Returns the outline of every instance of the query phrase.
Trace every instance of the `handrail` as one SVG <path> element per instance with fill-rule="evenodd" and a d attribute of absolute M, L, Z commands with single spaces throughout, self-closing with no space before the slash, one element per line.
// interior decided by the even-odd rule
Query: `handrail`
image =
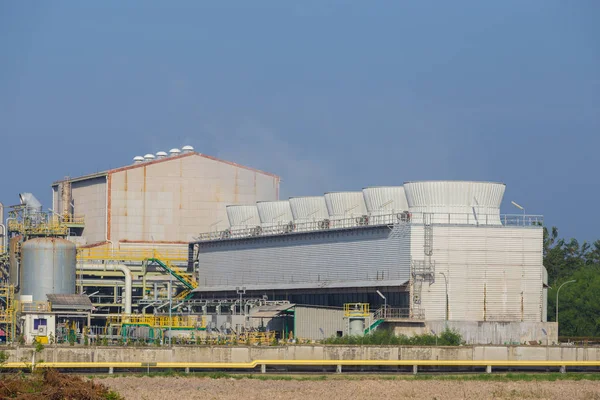
<path fill-rule="evenodd" d="M 147 261 L 155 263 L 159 265 L 184 285 L 188 290 L 192 290 L 196 288 L 197 284 L 192 280 L 185 276 L 177 273 L 172 267 L 168 261 L 166 263 L 157 258 L 148 258 Z"/>
<path fill-rule="evenodd" d="M 344 317 L 367 317 L 370 315 L 369 308 L 370 307 L 369 303 L 344 303 Z"/>
<path fill-rule="evenodd" d="M 124 315 L 117 317 L 112 317 L 107 320 L 107 324 L 112 324 L 123 325 L 127 324 L 138 325 L 147 325 L 153 327 L 168 327 L 191 328 L 197 327 L 202 328 L 206 328 L 206 323 L 204 315 L 198 318 L 188 316 L 174 316 L 146 314 L 130 314 L 128 315 Z"/>
<path fill-rule="evenodd" d="M 187 249 L 162 249 L 158 251 L 155 249 L 142 248 L 140 249 L 114 250 L 107 247 L 102 248 L 79 248 L 77 251 L 77 258 L 82 261 L 95 260 L 124 261 L 133 261 L 142 262 L 148 259 L 153 258 L 159 259 L 171 262 L 182 262 L 187 261 L 188 257 Z"/>
<path fill-rule="evenodd" d="M 200 241 L 208 241 L 286 234 L 327 230 L 343 229 L 373 226 L 385 226 L 415 224 L 423 224 L 425 216 L 429 216 L 433 224 L 512 227 L 532 227 L 543 226 L 544 220 L 543 215 L 508 214 L 504 215 L 497 213 L 488 214 L 472 213 L 417 213 L 402 212 L 393 214 L 379 215 L 359 215 L 350 217 L 342 216 L 334 216 L 329 219 L 310 221 L 292 221 L 256 226 L 235 227 L 221 231 L 203 232 L 195 240 Z"/>

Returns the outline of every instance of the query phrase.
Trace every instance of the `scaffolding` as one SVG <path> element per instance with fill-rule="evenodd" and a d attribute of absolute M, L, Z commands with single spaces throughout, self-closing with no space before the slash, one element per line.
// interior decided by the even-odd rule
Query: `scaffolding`
<path fill-rule="evenodd" d="M 2 285 L 0 288 L 0 327 L 4 330 L 7 343 L 8 342 L 13 342 L 16 334 L 16 303 L 14 299 L 14 285 Z"/>

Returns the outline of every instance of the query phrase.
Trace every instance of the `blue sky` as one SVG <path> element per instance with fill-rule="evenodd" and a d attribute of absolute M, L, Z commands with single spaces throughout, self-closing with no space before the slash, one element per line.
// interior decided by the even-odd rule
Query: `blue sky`
<path fill-rule="evenodd" d="M 548 225 L 557 225 L 562 235 L 588 241 L 600 239 L 597 225 L 600 221 L 598 163 L 600 137 L 600 3 L 596 1 L 377 1 L 373 2 L 307 1 L 206 2 L 198 1 L 115 1 L 87 2 L 58 0 L 52 2 L 0 1 L 0 147 L 3 159 L 0 199 L 4 204 L 16 204 L 19 192 L 32 191 L 50 208 L 50 183 L 65 176 L 77 176 L 131 163 L 131 157 L 191 143 L 198 151 L 282 175 L 282 196 L 313 195 L 336 190 L 355 190 L 374 185 L 398 185 L 407 180 L 436 179 L 494 180 L 507 183 L 503 212 L 520 212 L 509 205 L 512 199 L 525 206 L 528 213 L 544 214 Z"/>

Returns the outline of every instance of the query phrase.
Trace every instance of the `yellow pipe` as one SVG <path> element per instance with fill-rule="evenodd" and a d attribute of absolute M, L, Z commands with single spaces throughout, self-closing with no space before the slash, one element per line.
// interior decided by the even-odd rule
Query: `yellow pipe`
<path fill-rule="evenodd" d="M 595 367 L 600 366 L 600 361 L 515 361 L 483 360 L 479 361 L 469 360 L 256 360 L 251 362 L 228 363 L 216 362 L 95 362 L 41 362 L 36 364 L 36 368 L 87 368 L 91 369 L 100 368 L 183 368 L 206 369 L 253 369 L 260 365 L 295 366 L 410 366 L 472 366 L 521 367 Z M 3 363 L 2 368 L 31 368 L 31 363 L 15 362 Z"/>

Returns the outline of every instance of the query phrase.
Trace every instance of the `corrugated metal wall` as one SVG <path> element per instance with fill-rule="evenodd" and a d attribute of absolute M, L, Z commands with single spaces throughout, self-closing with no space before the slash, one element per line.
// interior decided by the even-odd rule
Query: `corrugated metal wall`
<path fill-rule="evenodd" d="M 386 227 L 359 228 L 340 231 L 328 231 L 201 243 L 199 259 L 199 283 L 202 288 L 215 291 L 234 290 L 236 286 L 246 286 L 248 290 L 269 289 L 296 289 L 373 286 L 398 286 L 409 279 L 411 260 L 425 260 L 423 226 L 416 224 L 409 227 L 403 236 L 388 238 L 390 230 Z M 448 279 L 449 319 L 457 321 L 543 321 L 546 297 L 543 292 L 542 231 L 541 227 L 526 227 L 433 225 L 433 251 L 432 260 L 435 264 L 435 284 L 423 283 L 420 307 L 428 320 L 443 320 L 446 316 L 446 287 L 442 271 Z"/>
<path fill-rule="evenodd" d="M 542 228 L 536 228 L 443 226 L 435 225 L 433 229 L 433 255 L 431 260 L 435 262 L 436 274 L 436 282 L 432 285 L 425 283 L 422 288 L 422 307 L 428 320 L 445 318 L 445 282 L 441 272 L 445 273 L 448 279 L 449 313 L 449 320 L 526 321 L 541 321 L 543 305 L 542 280 Z M 423 248 L 423 226 L 413 226 L 413 233 L 411 237 L 412 259 L 424 259 Z"/>
<path fill-rule="evenodd" d="M 408 236 L 389 238 L 390 229 L 386 227 L 369 227 L 369 228 L 259 237 L 259 238 L 200 243 L 198 283 L 202 287 L 218 287 L 221 291 L 225 286 L 234 289 L 237 285 L 252 288 L 306 287 L 321 288 L 335 283 L 338 287 L 365 286 L 387 286 L 400 285 L 409 279 L 410 267 L 409 242 Z"/>
<path fill-rule="evenodd" d="M 111 173 L 111 205 L 110 209 L 111 221 L 111 239 L 115 242 L 124 240 L 150 242 L 156 241 L 181 242 L 191 241 L 201 232 L 222 230 L 229 227 L 226 205 L 239 204 L 252 204 L 261 200 L 276 200 L 278 196 L 279 178 L 271 175 L 229 163 L 218 161 L 199 155 L 190 155 L 161 161 Z"/>
<path fill-rule="evenodd" d="M 344 313 L 342 309 L 332 309 L 309 307 L 295 306 L 295 337 L 301 339 L 320 340 L 332 337 L 336 335 L 338 331 L 345 332 L 345 326 Z"/>

